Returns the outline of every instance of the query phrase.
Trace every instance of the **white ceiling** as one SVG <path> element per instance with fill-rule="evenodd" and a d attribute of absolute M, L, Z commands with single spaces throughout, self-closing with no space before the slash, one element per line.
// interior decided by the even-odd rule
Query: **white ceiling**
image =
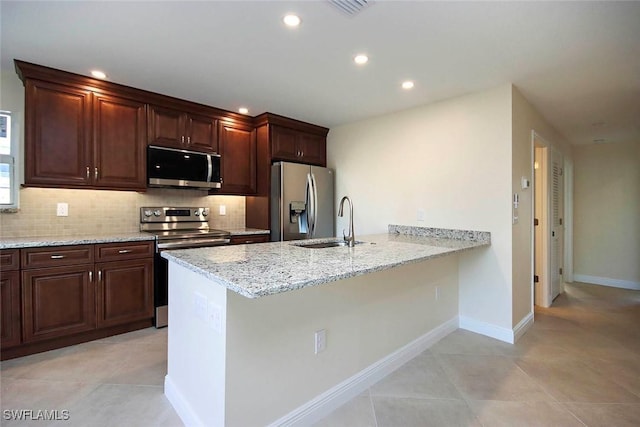
<path fill-rule="evenodd" d="M 111 81 L 231 110 L 246 105 L 253 116 L 267 111 L 330 127 L 513 82 L 525 96 L 570 142 L 580 144 L 603 138 L 608 142 L 632 141 L 640 143 L 640 2 L 405 2 L 377 1 L 354 17 L 347 16 L 325 1 L 299 2 L 245 1 L 41 2 L 1 0 L 1 64 L 3 72 L 13 72 L 13 58 L 83 74 L 96 67 L 105 70 Z M 280 19 L 288 12 L 296 12 L 304 20 L 298 29 L 285 28 Z M 362 51 L 371 57 L 366 67 L 355 66 L 351 58 Z M 411 91 L 402 91 L 400 82 L 412 78 L 417 86 Z"/>

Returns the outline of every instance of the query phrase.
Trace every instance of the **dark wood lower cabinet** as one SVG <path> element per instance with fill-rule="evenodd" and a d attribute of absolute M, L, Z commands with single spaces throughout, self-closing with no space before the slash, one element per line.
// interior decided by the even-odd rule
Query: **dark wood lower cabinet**
<path fill-rule="evenodd" d="M 21 344 L 20 309 L 20 279 L 18 271 L 1 271 L 0 276 L 0 345 L 3 349 L 15 346 Z"/>
<path fill-rule="evenodd" d="M 98 276 L 98 301 L 97 305 L 98 327 L 117 325 L 151 317 L 153 316 L 153 297 L 152 282 L 153 262 L 150 258 L 149 259 L 135 260 L 101 263 L 96 265 Z"/>
<path fill-rule="evenodd" d="M 22 276 L 22 315 L 23 337 L 25 343 L 61 337 L 90 330 L 96 328 L 95 287 L 91 279 L 93 265 L 81 265 L 35 269 L 23 271 Z"/>
<path fill-rule="evenodd" d="M 0 263 L 1 347 L 0 358 L 4 360 L 49 350 L 152 326 L 153 320 L 153 241 L 144 241 L 33 248 L 0 252 Z"/>

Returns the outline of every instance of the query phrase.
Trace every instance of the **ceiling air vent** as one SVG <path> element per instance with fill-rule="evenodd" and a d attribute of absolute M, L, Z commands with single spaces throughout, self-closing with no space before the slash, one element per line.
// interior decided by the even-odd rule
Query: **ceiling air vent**
<path fill-rule="evenodd" d="M 351 17 L 355 16 L 367 7 L 371 6 L 374 2 L 370 0 L 327 0 L 329 4 L 330 4 L 336 8 L 344 14 Z"/>

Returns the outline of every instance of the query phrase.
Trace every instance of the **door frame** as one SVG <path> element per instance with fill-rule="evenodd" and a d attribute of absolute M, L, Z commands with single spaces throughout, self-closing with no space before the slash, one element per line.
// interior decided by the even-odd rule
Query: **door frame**
<path fill-rule="evenodd" d="M 531 278 L 532 288 L 532 305 L 548 307 L 552 304 L 551 293 L 551 262 L 550 258 L 551 254 L 550 246 L 551 242 L 550 215 L 549 167 L 551 144 L 543 137 L 532 129 L 531 134 L 531 172 L 533 188 L 533 199 L 531 217 L 535 220 L 538 195 L 538 191 L 542 191 L 540 199 L 542 203 L 542 217 L 538 218 L 541 231 L 539 242 L 537 242 L 535 225 L 531 227 L 532 253 L 531 265 L 533 276 L 538 275 L 540 281 L 536 284 L 533 277 Z M 536 173 L 536 160 L 538 164 L 538 172 L 542 182 L 537 184 Z M 541 149 L 541 155 L 536 159 L 536 148 Z M 541 251 L 540 256 L 536 256 L 539 245 Z M 537 263 L 541 266 L 536 269 Z"/>

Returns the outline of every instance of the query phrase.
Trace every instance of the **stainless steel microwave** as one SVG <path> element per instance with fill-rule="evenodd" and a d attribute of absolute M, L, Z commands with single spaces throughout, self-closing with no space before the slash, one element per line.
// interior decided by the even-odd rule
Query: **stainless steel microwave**
<path fill-rule="evenodd" d="M 147 146 L 147 175 L 149 187 L 169 187 L 205 189 L 220 188 L 222 182 L 220 168 L 220 155 L 213 153 L 208 153 L 154 146 Z"/>

